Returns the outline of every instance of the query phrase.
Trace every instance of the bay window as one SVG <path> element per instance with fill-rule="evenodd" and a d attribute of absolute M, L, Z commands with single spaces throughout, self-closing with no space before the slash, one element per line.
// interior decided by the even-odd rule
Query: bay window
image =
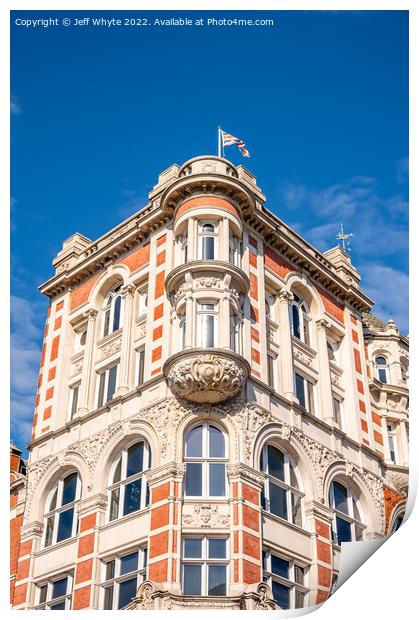
<path fill-rule="evenodd" d="M 205 301 L 203 302 L 198 302 L 197 307 L 197 346 L 203 348 L 216 347 L 218 344 L 218 303 L 210 301 Z"/>
<path fill-rule="evenodd" d="M 212 260 L 218 257 L 218 222 L 200 222 L 198 230 L 198 243 L 199 251 L 198 258 L 204 260 Z"/>

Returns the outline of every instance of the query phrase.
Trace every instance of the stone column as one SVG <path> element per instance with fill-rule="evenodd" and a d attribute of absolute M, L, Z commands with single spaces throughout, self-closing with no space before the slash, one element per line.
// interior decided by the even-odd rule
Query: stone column
<path fill-rule="evenodd" d="M 219 302 L 218 341 L 218 347 L 225 349 L 230 349 L 230 298 L 228 293 L 224 293 L 221 297 Z"/>
<path fill-rule="evenodd" d="M 264 474 L 241 463 L 227 465 L 227 474 L 230 486 L 230 503 L 232 514 L 229 521 L 232 525 L 231 568 L 230 588 L 232 597 L 239 595 L 246 591 L 254 591 L 262 580 L 262 524 L 260 495 L 262 490 L 265 478 Z"/>
<path fill-rule="evenodd" d="M 330 373 L 330 369 L 327 348 L 326 328 L 330 327 L 330 324 L 324 319 L 320 319 L 316 321 L 317 331 L 317 353 L 319 376 L 317 393 L 319 398 L 320 412 L 320 417 L 328 423 L 333 425 L 334 420 L 333 411 Z"/>
<path fill-rule="evenodd" d="M 293 297 L 292 293 L 286 290 L 281 290 L 278 295 L 279 303 L 279 313 L 280 317 L 279 324 L 280 355 L 281 385 L 281 391 L 286 398 L 296 403 L 297 401 L 294 391 L 293 362 L 293 356 L 291 336 L 289 312 L 289 303 Z"/>
<path fill-rule="evenodd" d="M 185 319 L 186 323 L 185 340 L 185 348 L 191 348 L 194 346 L 193 341 L 193 326 L 194 316 L 193 299 L 192 292 L 188 291 L 186 294 L 186 300 Z"/>
<path fill-rule="evenodd" d="M 227 262 L 229 261 L 229 222 L 227 218 L 223 218 L 219 224 L 219 251 L 218 255 L 220 260 Z"/>
<path fill-rule="evenodd" d="M 35 552 L 39 551 L 44 527 L 42 522 L 34 521 L 23 525 L 20 532 L 21 535 L 14 593 L 12 604 L 13 608 L 22 609 L 29 609 L 33 598 L 33 594 L 34 584 L 32 579 L 33 569 L 33 560 Z"/>
<path fill-rule="evenodd" d="M 88 319 L 87 326 L 86 342 L 85 347 L 83 362 L 79 400 L 79 406 L 77 412 L 78 416 L 88 413 L 90 408 L 91 392 L 91 387 L 93 384 L 93 371 L 94 355 L 96 336 L 96 320 L 98 315 L 98 311 L 92 308 L 86 312 L 83 316 Z"/>
<path fill-rule="evenodd" d="M 133 301 L 135 290 L 135 286 L 132 284 L 128 284 L 122 288 L 122 297 L 124 301 L 124 310 L 121 349 L 119 381 L 117 392 L 118 395 L 123 395 L 129 391 L 129 379 L 130 359 L 132 352 L 132 335 L 133 313 Z"/>
<path fill-rule="evenodd" d="M 195 218 L 191 217 L 188 220 L 187 230 L 188 246 L 187 255 L 188 253 L 188 261 L 195 260 L 197 259 L 196 250 L 195 225 Z"/>

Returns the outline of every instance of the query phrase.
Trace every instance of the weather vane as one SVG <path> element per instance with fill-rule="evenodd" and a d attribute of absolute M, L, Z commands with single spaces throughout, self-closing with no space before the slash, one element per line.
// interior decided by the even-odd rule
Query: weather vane
<path fill-rule="evenodd" d="M 343 223 L 341 223 L 340 227 L 340 231 L 336 236 L 337 239 L 341 242 L 341 246 L 342 250 L 346 252 L 350 252 L 351 250 L 348 239 L 351 237 L 353 237 L 353 233 L 344 233 Z"/>

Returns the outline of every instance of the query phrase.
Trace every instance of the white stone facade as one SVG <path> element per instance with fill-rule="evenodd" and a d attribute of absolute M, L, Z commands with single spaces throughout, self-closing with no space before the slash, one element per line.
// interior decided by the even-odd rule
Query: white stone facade
<path fill-rule="evenodd" d="M 407 493 L 407 407 L 408 341 L 392 326 L 377 330 L 364 317 L 373 304 L 358 285 L 361 278 L 339 247 L 322 255 L 264 207 L 265 198 L 250 172 L 218 157 L 202 156 L 163 172 L 149 197 L 149 205 L 95 242 L 77 233 L 67 241 L 54 261 L 56 274 L 40 288 L 51 300 L 44 342 L 30 456 L 26 504 L 14 604 L 15 608 L 196 608 L 269 609 L 315 605 L 327 599 L 339 569 L 340 541 L 381 537 L 401 513 Z M 386 384 L 373 379 L 376 353 L 386 354 L 390 373 Z M 397 458 L 390 449 L 396 437 Z"/>

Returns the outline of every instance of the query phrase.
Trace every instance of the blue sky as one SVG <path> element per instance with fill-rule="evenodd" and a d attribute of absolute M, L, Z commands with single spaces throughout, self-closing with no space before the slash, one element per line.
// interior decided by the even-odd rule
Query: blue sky
<path fill-rule="evenodd" d="M 244 161 L 233 146 L 225 154 L 236 164 L 242 163 L 254 173 L 267 198 L 267 207 L 323 251 L 334 246 L 340 221 L 352 234 L 352 261 L 361 272 L 363 289 L 376 301 L 375 313 L 385 320 L 392 317 L 407 334 L 408 256 L 408 13 L 400 11 L 310 12 L 301 11 L 231 12 L 14 11 L 12 15 L 11 113 L 12 209 L 12 436 L 23 447 L 29 438 L 47 302 L 37 291 L 37 286 L 52 275 L 51 261 L 65 239 L 78 230 L 93 240 L 142 207 L 159 173 L 174 162 L 180 164 L 197 154 L 216 153 L 217 125 L 245 140 L 252 157 Z M 68 17 L 128 17 L 167 18 L 181 15 L 193 18 L 222 17 L 274 18 L 275 27 L 112 28 L 76 27 L 25 28 L 14 25 L 15 18 Z"/>

